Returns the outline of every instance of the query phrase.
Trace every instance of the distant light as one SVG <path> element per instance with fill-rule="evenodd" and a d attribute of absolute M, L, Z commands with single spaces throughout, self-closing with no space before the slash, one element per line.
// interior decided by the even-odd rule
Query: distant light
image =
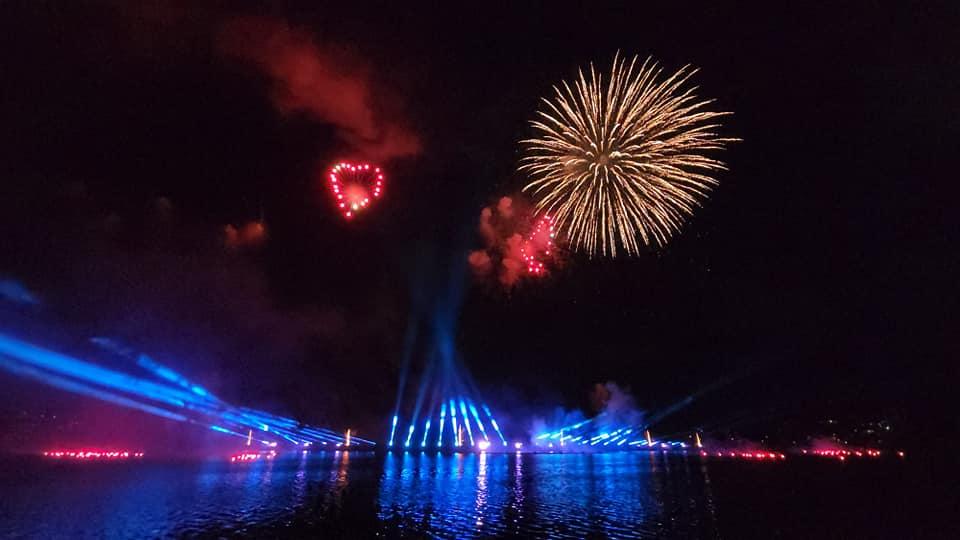
<path fill-rule="evenodd" d="M 53 450 L 51 451 L 44 451 L 43 455 L 47 457 L 59 459 L 74 459 L 85 460 L 108 459 L 126 459 L 131 457 L 140 458 L 144 456 L 143 452 L 118 451 L 98 450 Z"/>
<path fill-rule="evenodd" d="M 518 450 L 520 450 L 523 446 L 522 442 L 518 442 L 520 441 L 514 443 L 514 448 Z"/>
<path fill-rule="evenodd" d="M 486 440 L 482 440 L 477 443 L 477 447 L 482 451 L 486 451 L 490 446 L 490 442 Z"/>

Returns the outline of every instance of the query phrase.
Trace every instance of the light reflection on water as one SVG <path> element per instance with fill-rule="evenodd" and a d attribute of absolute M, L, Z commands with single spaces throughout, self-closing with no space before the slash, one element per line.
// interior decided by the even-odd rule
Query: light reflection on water
<path fill-rule="evenodd" d="M 715 513 L 706 468 L 697 458 L 672 458 L 644 453 L 621 453 L 586 455 L 508 454 L 438 454 L 333 452 L 290 455 L 247 463 L 224 462 L 54 463 L 33 460 L 15 464 L 0 460 L 0 489 L 5 495 L 0 508 L 0 538 L 121 538 L 254 536 L 393 537 L 397 536 L 456 538 L 501 536 L 606 537 L 637 538 L 663 536 L 716 537 Z"/>
<path fill-rule="evenodd" d="M 712 503 L 702 487 L 705 471 L 697 460 L 692 463 L 685 458 L 671 465 L 666 457 L 656 454 L 630 452 L 603 454 L 483 454 L 453 455 L 393 453 L 386 457 L 379 495 L 379 517 L 386 525 L 384 532 L 419 533 L 458 538 L 480 536 L 525 535 L 580 538 L 597 534 L 625 538 L 657 537 L 666 534 L 685 536 L 716 536 L 713 519 L 692 519 L 688 516 L 712 516 Z"/>

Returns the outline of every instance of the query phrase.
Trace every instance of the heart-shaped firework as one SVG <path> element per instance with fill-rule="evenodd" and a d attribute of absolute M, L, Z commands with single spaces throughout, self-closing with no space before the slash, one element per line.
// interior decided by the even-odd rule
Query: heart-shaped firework
<path fill-rule="evenodd" d="M 330 188 L 339 209 L 347 219 L 351 218 L 358 212 L 367 208 L 373 200 L 377 199 L 383 194 L 384 174 L 381 168 L 367 163 L 357 163 L 341 162 L 331 167 L 328 176 Z"/>
<path fill-rule="evenodd" d="M 549 216 L 544 216 L 538 221 L 534 230 L 524 241 L 521 246 L 521 255 L 527 267 L 527 272 L 533 275 L 540 276 L 546 274 L 546 268 L 544 263 L 546 259 L 552 256 L 554 245 L 554 236 L 555 236 L 553 219 Z"/>

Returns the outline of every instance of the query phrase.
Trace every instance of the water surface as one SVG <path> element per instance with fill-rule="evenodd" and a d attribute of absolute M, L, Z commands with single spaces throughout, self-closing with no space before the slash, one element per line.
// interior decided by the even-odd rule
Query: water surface
<path fill-rule="evenodd" d="M 898 533 L 913 536 L 922 528 L 909 514 L 911 496 L 904 492 L 905 468 L 895 461 L 849 464 L 808 460 L 762 463 L 703 460 L 698 456 L 672 456 L 642 452 L 595 454 L 387 454 L 330 452 L 281 456 L 271 461 L 232 464 L 226 461 L 176 462 L 70 463 L 19 458 L 0 461 L 0 538 L 144 538 L 167 537 L 417 537 L 458 538 L 511 536 L 577 538 L 670 538 L 887 537 Z"/>

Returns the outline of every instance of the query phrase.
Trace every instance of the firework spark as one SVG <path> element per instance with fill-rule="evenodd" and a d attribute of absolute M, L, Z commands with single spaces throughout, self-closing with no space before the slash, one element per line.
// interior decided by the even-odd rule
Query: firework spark
<path fill-rule="evenodd" d="M 335 165 L 329 171 L 329 186 L 338 207 L 346 218 L 352 218 L 356 213 L 365 209 L 372 202 L 370 198 L 376 199 L 381 197 L 383 191 L 384 175 L 381 168 L 363 163 L 358 164 L 343 162 Z"/>
<path fill-rule="evenodd" d="M 551 251 L 554 246 L 553 239 L 555 235 L 554 230 L 553 221 L 549 216 L 545 216 L 538 221 L 534 230 L 526 240 L 520 246 L 522 260 L 527 264 L 528 273 L 535 276 L 543 276 L 546 272 L 546 268 L 544 264 L 544 259 L 551 257 Z"/>
<path fill-rule="evenodd" d="M 521 142 L 527 150 L 519 169 L 530 174 L 531 179 L 524 189 L 534 195 L 538 212 L 553 217 L 558 233 L 566 238 L 572 250 L 615 257 L 620 247 L 629 254 L 638 254 L 641 244 L 664 246 L 717 182 L 712 173 L 726 168 L 723 163 L 705 154 L 737 139 L 718 137 L 716 119 L 730 113 L 703 110 L 713 100 L 701 100 L 694 95 L 695 88 L 681 88 L 697 70 L 685 67 L 663 80 L 659 66 L 648 58 L 637 69 L 637 56 L 629 62 L 616 55 L 608 82 L 590 66 L 589 79 L 581 69 L 578 80 L 555 88 L 553 99 L 542 99 L 545 106 L 531 123 L 538 136 Z"/>

